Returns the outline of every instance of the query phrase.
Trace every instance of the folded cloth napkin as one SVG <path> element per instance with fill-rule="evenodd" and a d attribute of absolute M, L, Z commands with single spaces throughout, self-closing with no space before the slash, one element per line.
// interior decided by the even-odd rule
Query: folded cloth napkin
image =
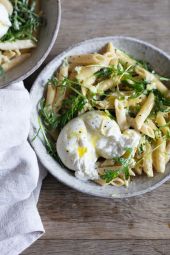
<path fill-rule="evenodd" d="M 22 82 L 13 84 L 3 89 L 0 89 L 0 255 L 18 255 L 44 233 L 44 229 L 39 215 L 37 209 L 37 202 L 41 186 L 42 180 L 45 176 L 46 172 L 42 167 L 40 172 L 35 154 L 27 141 L 28 134 L 29 130 L 31 106 L 29 95 Z"/>

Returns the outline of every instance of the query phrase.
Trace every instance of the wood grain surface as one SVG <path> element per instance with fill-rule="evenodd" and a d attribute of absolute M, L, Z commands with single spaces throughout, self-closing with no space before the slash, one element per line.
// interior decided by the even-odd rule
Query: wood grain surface
<path fill-rule="evenodd" d="M 63 255 L 67 254 L 72 255 L 157 255 L 159 254 L 166 255 L 170 255 L 170 182 L 168 182 L 153 192 L 134 198 L 118 200 L 103 199 L 89 196 L 78 192 L 67 187 L 55 180 L 52 176 L 49 175 L 44 182 L 38 206 L 46 232 L 44 236 L 24 252 L 25 255 L 51 255 L 58 254 Z M 62 0 L 62 17 L 59 35 L 54 47 L 47 59 L 46 63 L 59 53 L 71 45 L 80 41 L 98 36 L 121 35 L 133 36 L 147 41 L 170 53 L 170 0 L 81 0 Z M 39 71 L 26 80 L 26 85 L 29 89 Z"/>

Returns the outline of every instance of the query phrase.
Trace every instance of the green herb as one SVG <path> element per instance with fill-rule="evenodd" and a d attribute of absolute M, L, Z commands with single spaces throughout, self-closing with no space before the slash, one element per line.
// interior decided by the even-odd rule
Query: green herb
<path fill-rule="evenodd" d="M 129 156 L 127 158 L 123 157 L 117 157 L 112 160 L 116 161 L 118 164 L 122 165 L 121 167 L 114 171 L 112 170 L 106 170 L 104 174 L 102 175 L 101 176 L 102 179 L 106 181 L 106 183 L 108 183 L 115 179 L 116 178 L 121 174 L 125 174 L 125 179 L 127 180 L 129 177 L 129 164 L 131 160 L 132 154 L 132 150 L 133 152 L 132 148 L 126 148 L 126 152 L 124 152 L 129 154 Z"/>
<path fill-rule="evenodd" d="M 69 109 L 66 109 L 59 118 L 59 122 L 58 125 L 61 130 L 72 118 L 73 118 L 77 116 L 79 112 L 83 109 L 84 106 L 87 102 L 86 98 L 82 96 L 78 95 L 79 96 L 74 96 L 69 99 L 70 100 L 65 100 L 64 99 L 63 104 L 69 106 Z"/>
<path fill-rule="evenodd" d="M 148 71 L 153 73 L 154 72 L 151 66 L 148 62 L 141 60 L 136 61 L 145 69 Z"/>
<path fill-rule="evenodd" d="M 48 80 L 47 85 L 51 84 L 56 87 L 58 86 L 58 80 L 54 75 Z"/>
<path fill-rule="evenodd" d="M 39 111 L 39 115 L 44 124 L 46 128 L 50 130 L 53 129 L 57 128 L 59 122 L 59 118 L 56 114 L 50 107 L 45 105 L 45 99 L 43 99 L 40 101 L 39 108 L 40 108 Z"/>
<path fill-rule="evenodd" d="M 154 88 L 153 92 L 155 96 L 155 103 L 154 108 L 152 112 L 156 112 L 155 113 L 159 111 L 164 112 L 169 112 L 170 110 L 170 99 L 165 97 L 159 90 L 155 89 Z"/>
<path fill-rule="evenodd" d="M 62 163 L 60 158 L 57 153 L 55 143 L 51 141 L 52 140 L 48 138 L 46 134 L 46 129 L 43 124 L 40 118 L 41 117 L 38 117 L 39 129 L 36 135 L 36 138 L 39 133 L 41 130 L 44 140 L 43 142 L 48 154 L 49 154 L 55 159 L 62 165 L 64 164 Z M 35 141 L 35 138 L 34 139 Z"/>
<path fill-rule="evenodd" d="M 145 93 L 146 89 L 146 87 L 148 83 L 146 80 L 145 80 L 138 82 L 134 82 L 134 84 L 129 84 L 129 88 L 130 86 L 134 91 L 133 95 L 129 98 L 134 98 L 138 97 L 142 94 Z"/>
<path fill-rule="evenodd" d="M 42 18 L 35 12 L 36 2 L 35 0 L 31 1 L 31 3 L 27 0 L 12 0 L 13 8 L 13 12 L 10 18 L 12 25 L 9 29 L 6 35 L 4 35 L 1 39 L 1 41 L 12 41 L 26 39 L 31 39 L 36 41 L 36 39 L 33 35 L 33 34 L 42 23 Z"/>
<path fill-rule="evenodd" d="M 102 68 L 98 71 L 93 74 L 98 78 L 107 79 L 109 79 L 110 78 L 113 72 L 113 68 L 109 67 L 105 67 L 103 68 Z"/>

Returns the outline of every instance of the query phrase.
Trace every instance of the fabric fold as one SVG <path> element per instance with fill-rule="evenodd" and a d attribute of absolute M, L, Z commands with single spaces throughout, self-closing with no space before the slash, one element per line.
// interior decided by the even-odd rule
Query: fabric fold
<path fill-rule="evenodd" d="M 43 234 L 44 230 L 37 208 L 37 202 L 43 178 L 45 177 L 46 173 L 45 169 L 41 166 L 40 171 L 35 153 L 27 141 L 29 130 L 30 122 L 31 104 L 28 91 L 24 87 L 23 82 L 13 84 L 6 88 L 0 90 L 0 250 L 1 255 L 16 255 L 20 253 L 29 246 Z"/>

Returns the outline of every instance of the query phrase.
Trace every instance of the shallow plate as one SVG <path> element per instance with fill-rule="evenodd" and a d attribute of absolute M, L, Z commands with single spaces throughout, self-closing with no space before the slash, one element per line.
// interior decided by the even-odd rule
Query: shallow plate
<path fill-rule="evenodd" d="M 42 0 L 41 3 L 41 8 L 46 21 L 46 25 L 41 28 L 37 46 L 33 51 L 32 49 L 32 54 L 30 58 L 14 68 L 8 71 L 5 75 L 0 78 L 0 88 L 1 88 L 10 84 L 14 82 L 23 80 L 33 73 L 42 63 L 45 59 L 49 53 L 56 39 L 58 33 L 60 22 L 61 15 L 60 0 Z"/>
<path fill-rule="evenodd" d="M 167 54 L 155 47 L 147 43 L 133 38 L 123 37 L 106 37 L 102 38 L 96 38 L 82 42 L 70 48 L 52 60 L 44 69 L 40 74 L 34 84 L 31 91 L 31 97 L 33 105 L 33 110 L 31 119 L 30 142 L 35 135 L 39 127 L 37 119 L 38 119 L 37 105 L 43 94 L 45 84 L 59 66 L 65 57 L 71 55 L 78 54 L 95 52 L 99 50 L 107 43 L 111 41 L 115 47 L 120 48 L 136 58 L 150 63 L 154 70 L 164 76 L 170 76 L 170 58 Z M 85 193 L 97 196 L 110 198 L 121 198 L 139 195 L 152 190 L 159 186 L 170 178 L 170 165 L 168 165 L 164 174 L 155 174 L 154 178 L 149 178 L 145 176 L 140 176 L 133 179 L 128 188 L 124 187 L 120 187 L 108 186 L 102 187 L 92 182 L 84 182 L 74 177 L 74 173 L 62 167 L 47 153 L 42 141 L 42 137 L 37 137 L 32 144 L 40 160 L 53 176 L 63 183 L 75 189 Z"/>

